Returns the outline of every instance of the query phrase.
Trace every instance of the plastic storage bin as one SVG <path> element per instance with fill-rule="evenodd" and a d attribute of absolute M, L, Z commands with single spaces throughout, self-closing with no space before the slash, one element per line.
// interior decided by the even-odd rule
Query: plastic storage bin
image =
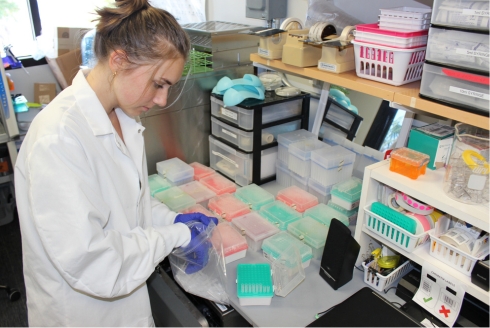
<path fill-rule="evenodd" d="M 403 6 L 402 7 L 384 8 L 380 9 L 380 17 L 390 17 L 396 19 L 405 19 L 422 20 L 426 20 L 431 18 L 432 9 L 428 8 L 419 8 Z"/>
<path fill-rule="evenodd" d="M 379 16 L 379 27 L 383 29 L 398 32 L 415 32 L 428 29 L 430 25 L 430 19 L 421 19 L 405 18 L 401 18 L 385 16 Z"/>
<path fill-rule="evenodd" d="M 288 168 L 293 172 L 303 177 L 310 177 L 311 167 L 310 161 L 312 152 L 315 150 L 323 148 L 329 148 L 329 145 L 317 139 L 308 139 L 304 140 L 290 144 L 288 149 L 289 155 L 288 164 Z"/>
<path fill-rule="evenodd" d="M 308 181 L 311 179 L 308 177 L 303 177 L 289 170 L 289 174 L 291 179 L 291 186 L 296 186 L 301 189 L 307 191 L 308 191 Z"/>
<path fill-rule="evenodd" d="M 237 185 L 246 186 L 252 182 L 253 158 L 254 155 L 245 153 L 228 146 L 214 138 L 213 136 L 209 136 L 210 150 L 210 162 L 212 168 L 222 173 L 234 181 Z M 260 174 L 261 180 L 275 175 L 275 164 L 277 157 L 278 147 L 273 147 L 265 150 L 261 151 L 261 161 Z"/>
<path fill-rule="evenodd" d="M 384 276 L 378 273 L 371 272 L 369 269 L 371 262 L 367 264 L 363 263 L 362 264 L 364 271 L 364 282 L 376 290 L 382 291 L 394 284 L 398 279 L 402 277 L 409 272 L 413 268 L 409 261 L 407 261 L 401 265 L 388 275 Z"/>
<path fill-rule="evenodd" d="M 204 185 L 198 181 L 193 181 L 180 186 L 178 187 L 194 198 L 197 204 L 201 204 L 203 206 L 207 206 L 208 200 L 216 196 L 216 193 L 208 188 Z"/>
<path fill-rule="evenodd" d="M 430 159 L 429 155 L 424 154 L 414 150 L 404 147 L 393 150 L 391 153 L 390 166 L 389 170 L 404 175 L 412 179 L 417 179 L 421 175 L 425 174 L 427 165 Z"/>
<path fill-rule="evenodd" d="M 330 200 L 327 204 L 328 207 L 330 207 L 344 215 L 348 218 L 349 225 L 354 225 L 357 223 L 358 209 L 359 208 L 355 208 L 351 210 L 348 210 Z"/>
<path fill-rule="evenodd" d="M 296 186 L 292 186 L 278 191 L 276 198 L 280 201 L 291 207 L 295 210 L 301 213 L 310 208 L 318 204 L 318 198 L 304 190 Z"/>
<path fill-rule="evenodd" d="M 356 157 L 355 153 L 339 145 L 315 150 L 311 152 L 311 179 L 326 187 L 349 178 L 352 174 Z"/>
<path fill-rule="evenodd" d="M 318 138 L 315 134 L 303 129 L 298 130 L 277 135 L 277 140 L 279 145 L 278 148 L 278 159 L 287 165 L 289 160 L 289 154 L 288 150 L 290 144 L 300 141 L 310 139 L 314 140 L 318 140 Z"/>
<path fill-rule="evenodd" d="M 200 182 L 209 189 L 218 195 L 221 195 L 227 193 L 234 193 L 236 190 L 236 184 L 224 177 L 218 173 L 216 173 L 201 179 Z"/>
<path fill-rule="evenodd" d="M 256 212 L 252 212 L 242 216 L 234 218 L 232 221 L 232 223 L 236 228 L 239 231 L 244 235 L 251 251 L 258 251 L 261 249 L 263 240 L 281 231 L 274 225 L 262 217 Z"/>
<path fill-rule="evenodd" d="M 213 135 L 227 141 L 237 147 L 245 151 L 253 151 L 253 131 L 244 131 L 237 128 L 231 126 L 211 116 L 211 130 Z"/>
<path fill-rule="evenodd" d="M 420 80 L 422 75 L 422 67 L 425 57 L 426 47 L 422 47 L 409 49 L 403 49 L 384 46 L 365 43 L 353 40 L 356 65 L 356 72 L 357 76 L 364 78 L 397 86 Z"/>
<path fill-rule="evenodd" d="M 183 191 L 178 187 L 174 186 L 166 190 L 156 193 L 154 197 L 169 207 L 169 209 L 173 211 L 178 212 L 196 204 L 196 202 L 194 198 Z"/>
<path fill-rule="evenodd" d="M 169 181 L 173 186 L 181 185 L 194 180 L 194 169 L 188 164 L 178 158 L 172 158 L 156 163 L 156 165 L 158 174 Z"/>
<path fill-rule="evenodd" d="M 262 206 L 266 204 L 271 203 L 275 200 L 274 195 L 268 192 L 261 187 L 255 184 L 251 184 L 237 189 L 234 195 L 236 198 L 249 205 L 250 209 L 255 210 L 259 210 Z"/>
<path fill-rule="evenodd" d="M 489 30 L 489 17 L 488 15 L 489 5 L 488 1 L 477 1 L 457 0 L 453 1 L 443 0 L 435 0 L 433 6 L 433 10 L 431 22 L 433 24 L 441 25 L 451 27 L 459 27 L 487 31 Z"/>
<path fill-rule="evenodd" d="M 489 95 L 489 89 L 490 79 L 487 72 L 486 74 L 478 74 L 446 67 L 436 64 L 425 63 L 420 89 L 420 93 L 421 97 L 426 98 L 471 112 L 488 115 L 490 106 Z"/>
<path fill-rule="evenodd" d="M 356 25 L 355 40 L 362 42 L 375 44 L 398 48 L 412 48 L 424 46 L 427 44 L 428 36 L 427 30 L 409 31 L 404 32 L 382 29 L 376 24 L 359 24 L 361 25 Z"/>
<path fill-rule="evenodd" d="M 335 218 L 342 222 L 344 225 L 349 226 L 349 220 L 347 216 L 339 211 L 325 204 L 319 204 L 305 211 L 304 217 L 309 217 L 315 220 L 328 228 L 329 228 L 332 219 Z"/>
<path fill-rule="evenodd" d="M 237 264 L 237 296 L 241 306 L 258 305 L 270 305 L 274 292 L 271 267 L 269 263 L 257 263 L 253 264 Z"/>
<path fill-rule="evenodd" d="M 265 205 L 260 210 L 259 214 L 270 222 L 275 225 L 281 230 L 287 230 L 287 225 L 301 218 L 301 214 L 287 205 L 280 201 L 275 201 L 275 202 Z"/>
<path fill-rule="evenodd" d="M 233 218 L 241 216 L 250 212 L 249 206 L 236 198 L 230 194 L 223 194 L 213 198 L 209 200 L 208 208 L 222 218 L 230 222 L 231 222 Z"/>
<path fill-rule="evenodd" d="M 287 164 L 282 161 L 278 159 L 276 162 L 276 180 L 281 186 L 288 187 L 292 185 L 290 173 L 289 168 L 288 170 Z"/>
<path fill-rule="evenodd" d="M 234 106 L 229 106 L 225 108 L 223 102 L 215 97 L 211 96 L 211 115 L 232 123 L 245 130 L 251 130 L 255 127 L 253 125 L 254 117 L 254 111 Z M 302 108 L 302 99 L 262 107 L 262 124 L 268 123 L 282 119 L 300 115 Z"/>
<path fill-rule="evenodd" d="M 248 246 L 246 239 L 236 230 L 232 227 L 231 223 L 227 222 L 220 222 L 216 228 L 220 234 L 212 234 L 211 241 L 215 248 L 219 250 L 221 245 L 222 245 L 226 264 L 230 263 L 237 260 L 245 257 L 247 252 Z"/>
<path fill-rule="evenodd" d="M 311 247 L 312 249 L 313 258 L 319 260 L 322 258 L 327 236 L 329 229 L 325 226 L 319 222 L 310 217 L 306 216 L 301 219 L 288 225 L 288 232 L 298 239 Z"/>
<path fill-rule="evenodd" d="M 298 249 L 293 244 L 290 247 L 284 250 L 276 260 L 272 261 L 272 272 L 275 294 L 279 296 L 285 297 L 305 279 L 305 273 L 302 264 L 302 260 Z"/>
<path fill-rule="evenodd" d="M 331 198 L 331 190 L 333 186 L 333 184 L 328 186 L 324 186 L 317 182 L 313 179 L 310 178 L 308 181 L 308 192 L 317 197 L 320 204 L 321 203 L 327 203 Z"/>
<path fill-rule="evenodd" d="M 303 243 L 284 230 L 274 235 L 265 239 L 262 244 L 263 256 L 272 261 L 276 260 L 283 252 L 292 246 L 296 247 L 300 254 L 303 268 L 308 267 L 313 257 L 313 255 L 311 247 Z"/>
<path fill-rule="evenodd" d="M 194 170 L 194 180 L 196 180 L 198 181 L 205 177 L 206 177 L 212 174 L 217 173 L 213 169 L 202 164 L 197 162 L 194 162 L 189 164 Z"/>
<path fill-rule="evenodd" d="M 148 176 L 148 180 L 150 191 L 151 196 L 154 196 L 155 193 L 169 189 L 172 185 L 165 179 L 159 175 L 158 174 L 155 174 Z"/>
<path fill-rule="evenodd" d="M 339 205 L 348 210 L 351 210 L 358 207 L 360 200 L 362 185 L 362 180 L 355 177 L 351 177 L 351 178 L 345 181 L 339 183 L 333 186 L 331 193 L 331 201 Z"/>
<path fill-rule="evenodd" d="M 214 214 L 202 205 L 198 204 L 195 204 L 183 210 L 182 211 L 183 214 L 192 213 L 201 213 L 209 217 L 215 217 L 215 214 Z"/>
<path fill-rule="evenodd" d="M 430 42 L 427 47 L 426 60 L 442 64 L 453 65 L 457 67 L 473 69 L 479 70 L 483 72 L 488 72 L 489 68 L 488 51 L 489 53 L 489 38 L 488 34 L 483 34 L 472 32 L 449 29 L 437 27 L 430 27 L 429 32 Z"/>

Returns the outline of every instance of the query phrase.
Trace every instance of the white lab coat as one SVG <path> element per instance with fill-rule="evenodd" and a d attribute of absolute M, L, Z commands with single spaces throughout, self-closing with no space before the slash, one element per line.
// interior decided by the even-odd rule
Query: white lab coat
<path fill-rule="evenodd" d="M 104 109 L 85 79 L 84 72 L 80 71 L 75 78 L 71 87 L 66 89 L 36 116 L 21 147 L 15 167 L 15 189 L 22 237 L 24 274 L 27 296 L 28 320 L 30 326 L 152 326 L 153 322 L 146 281 L 155 268 L 173 249 L 189 242 L 190 230 L 182 223 L 173 224 L 176 214 L 150 196 L 147 180 L 147 167 L 144 149 L 143 126 L 123 113 L 120 109 L 116 109 L 124 139 L 124 144 L 114 129 Z"/>

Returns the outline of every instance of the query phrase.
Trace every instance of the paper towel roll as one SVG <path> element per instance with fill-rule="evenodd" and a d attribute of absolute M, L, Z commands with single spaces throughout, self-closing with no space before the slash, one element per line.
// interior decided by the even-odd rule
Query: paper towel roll
<path fill-rule="evenodd" d="M 274 140 L 274 138 L 273 134 L 269 133 L 262 133 L 262 144 L 268 144 L 273 142 Z"/>

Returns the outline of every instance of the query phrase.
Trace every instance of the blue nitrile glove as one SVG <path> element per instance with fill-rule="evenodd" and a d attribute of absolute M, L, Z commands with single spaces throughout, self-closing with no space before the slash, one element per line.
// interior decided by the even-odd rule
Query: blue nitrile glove
<path fill-rule="evenodd" d="M 218 223 L 218 219 L 214 217 L 209 217 L 201 213 L 197 212 L 196 213 L 178 214 L 175 219 L 174 223 L 182 223 L 186 224 L 191 221 L 195 221 L 200 222 L 205 225 L 206 228 L 212 221 L 216 226 Z"/>
<path fill-rule="evenodd" d="M 208 262 L 209 258 L 209 250 L 211 246 L 210 242 L 207 238 L 206 230 L 207 226 L 200 222 L 195 221 L 191 221 L 185 224 L 189 227 L 191 234 L 191 239 L 188 245 L 182 248 L 188 263 L 185 269 L 186 274 L 192 274 L 197 272 L 204 268 Z"/>

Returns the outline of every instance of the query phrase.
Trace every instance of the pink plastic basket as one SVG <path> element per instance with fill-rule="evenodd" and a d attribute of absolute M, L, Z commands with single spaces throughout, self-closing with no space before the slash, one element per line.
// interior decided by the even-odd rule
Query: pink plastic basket
<path fill-rule="evenodd" d="M 377 24 L 364 24 L 356 26 L 355 35 L 355 40 L 366 43 L 369 43 L 404 49 L 426 46 L 428 38 L 428 31 L 425 30 L 409 32 L 403 31 L 402 32 L 389 30 L 380 29 Z"/>
<path fill-rule="evenodd" d="M 380 29 L 377 23 L 373 23 L 371 24 L 362 24 L 356 25 L 356 31 L 366 32 L 371 33 L 386 35 L 396 37 L 406 37 L 404 38 L 417 37 L 427 35 L 428 35 L 428 30 L 410 31 L 397 31 L 382 29 Z"/>
<path fill-rule="evenodd" d="M 422 75 L 422 69 L 425 57 L 426 47 L 422 47 L 410 49 L 403 49 L 367 43 L 353 40 L 356 65 L 356 72 L 357 76 L 397 86 L 420 80 Z"/>

